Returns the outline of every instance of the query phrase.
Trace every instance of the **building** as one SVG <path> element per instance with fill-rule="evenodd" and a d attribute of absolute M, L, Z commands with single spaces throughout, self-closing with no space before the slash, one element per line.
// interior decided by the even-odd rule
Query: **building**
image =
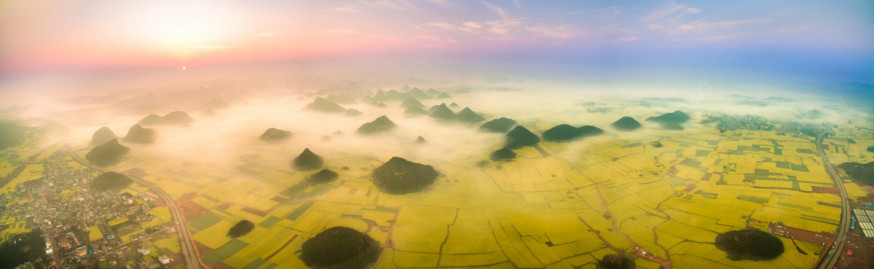
<path fill-rule="evenodd" d="M 874 210 L 858 209 L 853 209 L 853 212 L 856 218 L 856 221 L 866 237 L 869 238 L 874 238 Z"/>

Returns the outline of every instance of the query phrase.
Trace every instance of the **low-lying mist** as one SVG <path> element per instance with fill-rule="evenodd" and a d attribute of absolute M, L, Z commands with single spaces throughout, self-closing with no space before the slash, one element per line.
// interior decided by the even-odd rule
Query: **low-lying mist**
<path fill-rule="evenodd" d="M 299 81 L 214 81 L 203 83 L 187 83 L 135 90 L 105 91 L 61 98 L 42 98 L 52 101 L 25 103 L 5 109 L 8 118 L 48 120 L 62 127 L 44 139 L 42 144 L 68 143 L 78 148 L 85 148 L 94 132 L 101 127 L 107 126 L 119 137 L 125 136 L 131 127 L 149 114 L 163 115 L 172 111 L 184 111 L 195 120 L 186 126 L 157 125 L 144 127 L 156 129 L 157 139 L 151 144 L 122 143 L 133 148 L 130 154 L 157 162 L 177 162 L 181 160 L 217 167 L 236 167 L 250 162 L 252 156 L 271 156 L 256 159 L 275 169 L 289 169 L 289 161 L 306 148 L 322 156 L 330 166 L 330 160 L 356 156 L 373 158 L 382 163 L 394 155 L 440 167 L 471 165 L 488 158 L 488 153 L 504 146 L 504 135 L 477 130 L 480 124 L 438 120 L 427 115 L 412 115 L 405 113 L 400 100 L 386 100 L 382 108 L 363 98 L 379 91 L 402 90 L 402 83 L 361 79 L 337 80 L 310 78 Z M 833 103 L 825 103 L 819 96 L 795 94 L 781 88 L 724 86 L 701 84 L 678 85 L 603 84 L 575 85 L 527 81 L 515 83 L 505 81 L 478 85 L 443 83 L 411 85 L 405 89 L 418 86 L 423 90 L 435 88 L 452 96 L 444 99 L 424 98 L 419 100 L 426 108 L 446 102 L 455 113 L 467 106 L 488 120 L 507 116 L 538 135 L 557 124 L 592 125 L 605 130 L 603 137 L 643 141 L 668 132 L 655 124 L 645 122 L 645 118 L 679 110 L 693 116 L 684 126 L 688 130 L 698 128 L 701 120 L 710 115 L 757 115 L 772 120 L 789 120 L 807 123 L 839 123 L 854 119 L 870 119 L 870 115 Z M 324 97 L 339 94 L 353 97 L 356 101 L 339 103 L 346 109 L 354 109 L 363 113 L 354 116 L 308 110 L 306 106 L 318 97 Z M 361 125 L 384 115 L 398 126 L 387 131 L 364 135 L 356 131 Z M 643 123 L 643 128 L 634 132 L 617 132 L 609 124 L 624 116 L 630 116 Z M 261 141 L 257 138 L 270 127 L 292 132 L 291 138 L 276 142 Z M 576 158 L 582 147 L 607 138 L 591 138 L 568 145 L 560 155 Z M 426 143 L 415 142 L 420 135 Z"/>

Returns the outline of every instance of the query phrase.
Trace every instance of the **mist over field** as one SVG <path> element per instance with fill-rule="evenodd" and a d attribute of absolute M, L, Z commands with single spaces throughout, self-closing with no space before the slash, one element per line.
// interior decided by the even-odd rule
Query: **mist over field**
<path fill-rule="evenodd" d="M 814 2 L 781 0 L 716 2 L 701 1 L 593 2 L 406 0 L 350 1 L 77 1 L 0 1 L 0 268 L 639 268 L 874 268 L 874 81 L 874 5 L 869 1 Z"/>
<path fill-rule="evenodd" d="M 821 124 L 838 124 L 853 120 L 871 120 L 864 107 L 845 106 L 848 101 L 821 93 L 794 94 L 791 89 L 765 85 L 722 85 L 705 82 L 651 84 L 618 82 L 578 84 L 521 78 L 498 81 L 435 79 L 418 79 L 384 75 L 349 75 L 348 79 L 323 78 L 298 75 L 285 79 L 225 79 L 163 84 L 159 81 L 149 81 L 149 87 L 93 83 L 101 86 L 83 90 L 82 95 L 54 96 L 49 89 L 4 93 L 20 101 L 5 108 L 6 117 L 33 120 L 24 122 L 30 126 L 40 127 L 49 123 L 54 127 L 52 134 L 41 142 L 43 146 L 61 143 L 85 145 L 96 130 L 105 126 L 122 138 L 135 123 L 151 114 L 163 115 L 172 111 L 184 111 L 195 120 L 186 126 L 146 126 L 157 130 L 157 140 L 151 145 L 132 145 L 134 154 L 143 154 L 158 162 L 184 161 L 219 167 L 234 167 L 247 164 L 245 155 L 279 156 L 266 162 L 272 167 L 287 168 L 287 160 L 308 147 L 329 159 L 364 155 L 383 160 L 398 155 L 440 166 L 474 165 L 475 160 L 485 159 L 489 152 L 502 147 L 504 135 L 478 131 L 481 122 L 471 124 L 438 120 L 428 116 L 405 114 L 400 100 L 388 100 L 382 108 L 363 99 L 380 91 L 400 91 L 403 86 L 437 90 L 449 93 L 453 97 L 444 99 L 430 98 L 420 100 L 426 108 L 443 103 L 458 105 L 452 108 L 456 113 L 466 106 L 489 119 L 508 117 L 538 134 L 558 124 L 593 125 L 607 130 L 605 137 L 641 141 L 657 137 L 665 132 L 656 124 L 644 123 L 644 129 L 634 132 L 617 132 L 608 125 L 624 115 L 640 120 L 680 109 L 698 119 L 687 124 L 685 128 L 698 129 L 698 121 L 709 115 L 760 116 L 771 120 Z M 339 103 L 343 108 L 359 110 L 363 114 L 354 116 L 308 110 L 306 106 L 316 98 L 340 95 L 352 97 L 350 102 Z M 385 114 L 398 127 L 386 132 L 370 135 L 355 132 L 361 125 Z M 269 127 L 291 131 L 291 138 L 277 143 L 265 143 L 257 138 Z M 566 154 L 578 153 L 588 142 L 571 145 Z M 426 139 L 425 145 L 414 143 L 419 135 Z M 423 84 L 405 84 L 398 81 L 418 81 Z"/>

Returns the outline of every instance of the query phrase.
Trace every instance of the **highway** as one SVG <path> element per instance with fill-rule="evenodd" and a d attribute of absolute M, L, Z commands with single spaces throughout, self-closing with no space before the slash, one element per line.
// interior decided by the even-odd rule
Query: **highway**
<path fill-rule="evenodd" d="M 842 210 L 841 217 L 838 228 L 835 233 L 835 240 L 830 252 L 822 259 L 817 267 L 819 269 L 829 269 L 834 268 L 837 261 L 843 254 L 849 231 L 851 212 L 846 190 L 841 179 L 830 162 L 822 147 L 822 143 L 825 133 L 818 135 L 816 143 L 819 153 L 822 158 L 827 171 L 834 183 L 838 188 L 842 203 Z"/>
<path fill-rule="evenodd" d="M 190 236 L 190 232 L 181 211 L 175 203 L 173 199 L 158 187 L 150 182 L 137 177 L 126 175 L 133 181 L 147 187 L 166 203 L 170 210 L 171 214 L 179 240 L 181 252 L 185 260 L 186 268 L 191 269 L 201 268 L 201 263 L 194 246 L 194 242 Z M 83 165 L 102 172 L 109 172 L 110 170 L 95 166 L 82 159 L 73 152 L 67 143 L 65 147 L 68 154 L 75 160 Z"/>

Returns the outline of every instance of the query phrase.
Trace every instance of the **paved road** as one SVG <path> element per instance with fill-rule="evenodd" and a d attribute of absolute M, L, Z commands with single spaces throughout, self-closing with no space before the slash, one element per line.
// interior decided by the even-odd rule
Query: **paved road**
<path fill-rule="evenodd" d="M 166 203 L 171 213 L 180 243 L 180 248 L 186 264 L 186 268 L 191 269 L 196 269 L 201 268 L 199 258 L 195 249 L 193 241 L 190 236 L 190 232 L 182 214 L 172 198 L 155 185 L 150 182 L 137 177 L 127 175 L 131 180 L 147 187 Z M 68 143 L 65 147 L 67 152 L 73 159 L 82 164 L 96 170 L 103 172 L 107 172 L 111 170 L 92 165 L 73 153 Z"/>
<path fill-rule="evenodd" d="M 837 261 L 843 253 L 849 232 L 850 220 L 851 212 L 846 190 L 842 181 L 823 150 L 822 145 L 822 141 L 825 134 L 821 134 L 816 138 L 816 143 L 819 153 L 822 158 L 827 171 L 832 180 L 838 188 L 842 203 L 842 212 L 841 217 L 837 231 L 835 233 L 835 241 L 828 255 L 823 258 L 817 267 L 819 269 L 833 269 Z"/>

